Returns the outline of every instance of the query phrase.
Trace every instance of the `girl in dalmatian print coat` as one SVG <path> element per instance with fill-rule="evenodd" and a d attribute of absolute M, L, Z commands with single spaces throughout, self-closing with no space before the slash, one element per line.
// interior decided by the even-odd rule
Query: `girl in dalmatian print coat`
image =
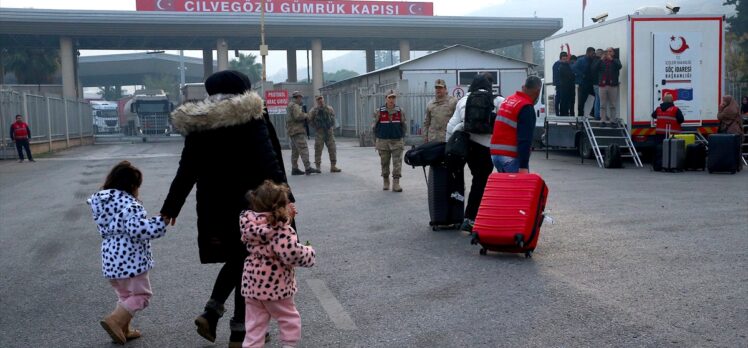
<path fill-rule="evenodd" d="M 241 294 L 245 297 L 245 320 L 246 334 L 242 347 L 249 348 L 264 347 L 265 337 L 271 317 L 278 321 L 282 348 L 295 347 L 301 337 L 301 318 L 295 306 L 293 296 L 297 290 L 294 267 L 312 267 L 315 262 L 315 252 L 312 247 L 299 244 L 295 230 L 288 224 L 296 214 L 295 206 L 289 201 L 288 194 L 289 189 L 285 184 L 279 185 L 267 180 L 260 186 L 246 195 L 253 210 L 244 210 L 240 216 L 241 241 L 245 243 L 249 254 L 245 260 Z"/>
<path fill-rule="evenodd" d="M 140 332 L 131 328 L 130 323 L 134 314 L 148 306 L 149 300 L 152 295 L 148 273 L 153 266 L 153 261 L 150 248 L 150 240 L 162 237 L 166 230 L 166 225 L 162 217 L 147 218 L 146 211 L 137 197 L 139 188 L 142 183 L 142 172 L 124 160 L 111 169 L 101 190 L 90 197 L 87 202 L 91 209 L 93 217 L 102 238 L 101 250 L 103 276 L 108 279 L 119 299 L 115 310 L 100 322 L 102 326 L 116 343 L 123 344 L 128 340 L 140 337 Z"/>

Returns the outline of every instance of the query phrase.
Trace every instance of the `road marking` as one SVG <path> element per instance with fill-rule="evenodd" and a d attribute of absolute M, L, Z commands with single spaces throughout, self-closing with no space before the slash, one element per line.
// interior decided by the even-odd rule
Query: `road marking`
<path fill-rule="evenodd" d="M 357 327 L 346 311 L 326 285 L 324 281 L 320 279 L 307 279 L 306 283 L 311 287 L 313 292 L 320 302 L 323 308 L 338 329 L 345 330 L 357 330 Z"/>

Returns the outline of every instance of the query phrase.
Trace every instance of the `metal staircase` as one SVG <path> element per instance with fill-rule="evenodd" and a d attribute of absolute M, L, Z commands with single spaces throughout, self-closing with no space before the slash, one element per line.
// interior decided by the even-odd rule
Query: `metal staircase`
<path fill-rule="evenodd" d="M 636 166 L 640 168 L 643 167 L 640 157 L 631 139 L 630 134 L 626 125 L 618 121 L 610 127 L 603 127 L 602 122 L 585 117 L 581 117 L 583 122 L 585 132 L 598 165 L 600 168 L 604 168 L 604 156 L 602 148 L 604 148 L 611 144 L 618 144 L 622 151 L 622 157 L 627 158 L 632 158 Z"/>

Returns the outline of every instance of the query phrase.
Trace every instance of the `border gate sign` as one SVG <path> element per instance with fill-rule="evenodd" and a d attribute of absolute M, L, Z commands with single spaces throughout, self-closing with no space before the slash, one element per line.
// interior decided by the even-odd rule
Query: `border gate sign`
<path fill-rule="evenodd" d="M 272 91 L 265 91 L 265 101 L 267 109 L 269 114 L 286 114 L 286 108 L 289 103 L 288 94 L 288 90 L 276 90 Z"/>
<path fill-rule="evenodd" d="M 433 3 L 427 2 L 385 1 L 360 1 L 344 0 L 334 1 L 312 0 L 265 0 L 265 13 L 270 14 L 337 15 L 391 16 L 434 16 Z M 260 14 L 262 10 L 262 0 L 136 0 L 136 11 L 163 11 L 205 13 L 253 13 Z"/>

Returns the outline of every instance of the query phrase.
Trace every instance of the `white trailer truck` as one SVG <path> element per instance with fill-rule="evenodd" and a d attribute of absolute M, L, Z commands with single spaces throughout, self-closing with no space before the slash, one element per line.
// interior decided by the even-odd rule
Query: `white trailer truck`
<path fill-rule="evenodd" d="M 110 133 L 119 133 L 120 131 L 119 118 L 117 110 L 117 103 L 109 101 L 90 101 L 92 112 L 92 119 L 94 132 L 95 134 Z"/>
<path fill-rule="evenodd" d="M 137 132 L 133 135 L 141 136 L 144 143 L 149 137 L 160 136 L 168 136 L 171 132 L 170 114 L 174 107 L 173 103 L 170 102 L 167 95 L 160 89 L 155 91 L 137 91 L 133 97 L 125 104 L 124 108 L 130 129 Z"/>
<path fill-rule="evenodd" d="M 662 97 L 667 93 L 672 94 L 685 119 L 683 126 L 685 130 L 704 135 L 716 132 L 718 106 L 724 93 L 724 17 L 716 15 L 630 15 L 554 36 L 545 40 L 545 71 L 552 75 L 552 65 L 557 61 L 561 50 L 580 57 L 584 55 L 587 47 L 602 48 L 614 48 L 621 63 L 619 95 L 616 115 L 622 120 L 619 134 L 625 136 L 628 140 L 616 140 L 615 131 L 607 130 L 595 132 L 595 126 L 584 117 L 557 117 L 553 108 L 554 86 L 546 82 L 546 105 L 549 110 L 543 140 L 548 148 L 577 148 L 582 156 L 590 158 L 595 154 L 600 165 L 600 150 L 613 141 L 631 149 L 630 155 L 638 160 L 637 149 L 653 149 L 655 129 L 651 113 L 662 101 Z M 594 99 L 589 97 L 584 115 L 588 115 Z M 545 81 L 553 81 L 548 76 Z"/>

